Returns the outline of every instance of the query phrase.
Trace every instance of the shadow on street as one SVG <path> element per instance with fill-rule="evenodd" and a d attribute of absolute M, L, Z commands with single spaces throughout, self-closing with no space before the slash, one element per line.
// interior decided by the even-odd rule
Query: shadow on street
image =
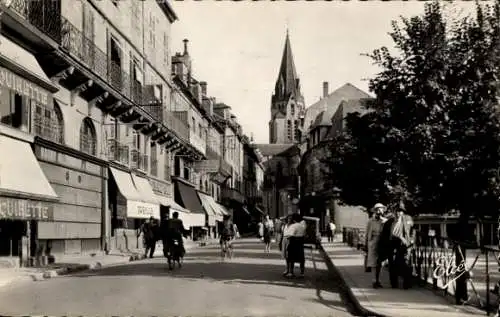
<path fill-rule="evenodd" d="M 160 257 L 150 260 L 105 268 L 73 275 L 78 278 L 84 278 L 104 276 L 142 276 L 165 277 L 176 279 L 185 279 L 193 281 L 202 279 L 222 282 L 226 284 L 255 285 L 268 285 L 315 290 L 316 297 L 305 300 L 319 303 L 333 310 L 348 310 L 350 314 L 358 316 L 358 314 L 339 290 L 337 282 L 329 273 L 320 255 L 317 251 L 306 250 L 306 273 L 304 277 L 286 278 L 282 276 L 286 264 L 277 250 L 267 254 L 253 243 L 239 243 L 235 248 L 235 259 L 222 261 L 218 247 L 209 247 L 188 251 L 181 269 L 169 270 L 165 259 Z M 342 301 L 325 299 L 323 293 L 339 293 Z M 299 273 L 298 263 L 295 269 L 295 274 Z M 319 263 L 323 264 L 320 269 Z"/>

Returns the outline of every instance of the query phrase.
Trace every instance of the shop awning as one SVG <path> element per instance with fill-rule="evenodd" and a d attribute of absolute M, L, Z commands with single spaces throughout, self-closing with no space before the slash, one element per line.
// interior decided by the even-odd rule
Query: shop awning
<path fill-rule="evenodd" d="M 186 227 L 204 227 L 205 225 L 205 214 L 197 213 L 189 212 L 191 213 L 184 213 L 179 217 L 183 217 L 185 218 L 180 218 L 184 221 L 183 222 Z"/>
<path fill-rule="evenodd" d="M 176 190 L 182 206 L 187 209 L 192 213 L 206 214 L 205 213 L 199 197 L 198 196 L 195 188 L 184 183 L 180 181 L 176 181 Z"/>
<path fill-rule="evenodd" d="M 126 200 L 127 212 L 127 218 L 132 218 L 145 219 L 152 217 L 159 219 L 160 217 L 160 212 L 159 203 L 155 198 L 151 188 L 152 197 L 148 197 L 147 189 L 143 187 L 140 187 L 141 191 L 140 192 L 134 183 L 133 176 L 129 173 L 110 167 L 111 173 L 117 185 L 119 191 Z M 138 179 L 138 183 L 142 182 Z"/>
<path fill-rule="evenodd" d="M 20 76 L 37 85 L 45 91 L 41 91 L 48 97 L 50 94 L 59 90 L 51 81 L 47 76 L 32 53 L 23 48 L 4 36 L 0 36 L 0 40 L 2 47 L 0 54 L 0 60 L 2 60 L 1 64 L 11 69 Z M 44 104 L 44 106 L 51 106 L 51 104 Z M 17 80 L 15 84 L 18 84 Z"/>
<path fill-rule="evenodd" d="M 173 198 L 157 195 L 155 195 L 157 200 L 159 201 L 160 205 L 167 207 L 169 207 L 172 211 L 176 211 L 182 213 L 189 213 L 189 210 L 186 209 L 181 206 L 175 202 Z"/>
<path fill-rule="evenodd" d="M 57 201 L 58 197 L 41 168 L 41 167 L 34 154 L 29 143 L 0 134 L 0 194 L 6 196 L 25 199 L 49 201 Z"/>
<path fill-rule="evenodd" d="M 250 215 L 250 213 L 246 207 L 244 206 L 242 206 L 242 210 L 247 214 Z"/>
<path fill-rule="evenodd" d="M 208 225 L 210 226 L 214 226 L 216 221 L 219 220 L 219 215 L 212 203 L 213 198 L 210 196 L 200 192 L 198 192 L 198 194 L 202 203 L 202 205 L 205 210 L 208 220 Z"/>
<path fill-rule="evenodd" d="M 136 188 L 138 192 L 140 195 L 142 201 L 154 204 L 159 204 L 159 203 L 148 180 L 145 178 L 132 174 L 131 174 Z"/>
<path fill-rule="evenodd" d="M 223 215 L 231 215 L 231 213 L 226 207 L 222 205 L 217 203 L 218 206 L 220 211 L 221 211 Z"/>
<path fill-rule="evenodd" d="M 217 213 L 213 208 L 211 204 L 211 197 L 207 195 L 200 192 L 198 192 L 199 197 L 202 203 L 202 205 L 207 215 L 212 216 L 218 215 L 217 214 Z"/>
<path fill-rule="evenodd" d="M 257 206 L 255 206 L 255 209 L 260 213 L 263 215 L 265 215 L 265 212 Z"/>

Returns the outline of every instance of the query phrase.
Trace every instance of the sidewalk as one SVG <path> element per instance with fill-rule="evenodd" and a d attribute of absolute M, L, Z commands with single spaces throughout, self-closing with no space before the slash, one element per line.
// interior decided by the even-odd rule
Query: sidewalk
<path fill-rule="evenodd" d="M 415 287 L 408 290 L 390 288 L 388 281 L 388 271 L 382 270 L 381 275 L 381 279 L 384 289 L 373 289 L 372 285 L 373 281 L 374 273 L 365 273 L 364 268 L 364 254 L 360 251 L 352 248 L 340 242 L 328 243 L 323 241 L 322 246 L 326 254 L 331 262 L 329 266 L 340 275 L 351 298 L 358 307 L 369 315 L 399 317 L 422 316 L 429 317 L 433 316 L 448 317 L 482 316 L 486 316 L 485 312 L 470 306 L 457 306 L 453 305 L 445 298 L 425 288 L 421 288 Z M 336 241 L 340 241 L 341 237 L 337 237 Z"/>
<path fill-rule="evenodd" d="M 133 261 L 145 259 L 144 253 L 143 249 L 122 252 L 115 250 L 111 251 L 108 255 L 102 253 L 94 256 L 88 255 L 65 255 L 56 259 L 56 263 L 44 267 L 36 268 L 0 268 L 0 289 L 12 283 L 32 281 L 42 281 L 46 279 L 87 270 L 91 270 L 109 266 L 124 264 Z M 184 244 L 186 250 L 200 247 L 199 243 L 191 240 L 185 240 Z M 156 258 L 163 257 L 163 248 L 161 242 L 157 244 L 154 256 Z M 214 238 L 207 241 L 206 246 L 212 245 L 218 243 Z"/>

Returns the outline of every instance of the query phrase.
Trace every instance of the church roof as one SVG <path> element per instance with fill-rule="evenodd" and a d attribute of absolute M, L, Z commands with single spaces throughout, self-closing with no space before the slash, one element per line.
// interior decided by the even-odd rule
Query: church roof
<path fill-rule="evenodd" d="M 296 70 L 289 35 L 287 31 L 283 53 L 280 67 L 276 83 L 275 92 L 282 100 L 291 96 L 297 97 L 301 96 L 300 91 L 297 73 Z M 283 87 L 283 92 L 279 88 L 280 82 Z"/>
<path fill-rule="evenodd" d="M 304 123 L 304 131 L 308 131 L 310 128 L 318 126 L 327 126 L 331 125 L 331 119 L 337 110 L 342 101 L 361 99 L 368 98 L 372 98 L 369 94 L 349 83 L 347 83 L 334 91 L 326 97 L 315 103 L 307 108 Z"/>
<path fill-rule="evenodd" d="M 280 154 L 284 152 L 290 148 L 294 146 L 294 144 L 255 144 L 255 145 L 260 151 L 263 156 L 275 156 Z"/>

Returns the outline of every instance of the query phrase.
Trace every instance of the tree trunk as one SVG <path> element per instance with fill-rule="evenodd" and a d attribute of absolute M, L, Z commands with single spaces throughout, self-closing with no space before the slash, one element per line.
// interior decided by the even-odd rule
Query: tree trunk
<path fill-rule="evenodd" d="M 459 305 L 468 299 L 467 280 L 467 274 L 462 274 L 456 281 L 456 289 L 455 294 L 456 304 Z M 456 261 L 456 265 L 458 266 L 466 261 L 466 247 L 465 243 L 468 238 L 468 234 L 457 234 L 456 248 L 455 249 Z M 468 223 L 469 217 L 467 212 L 461 212 L 458 222 L 457 233 L 469 233 Z"/>

